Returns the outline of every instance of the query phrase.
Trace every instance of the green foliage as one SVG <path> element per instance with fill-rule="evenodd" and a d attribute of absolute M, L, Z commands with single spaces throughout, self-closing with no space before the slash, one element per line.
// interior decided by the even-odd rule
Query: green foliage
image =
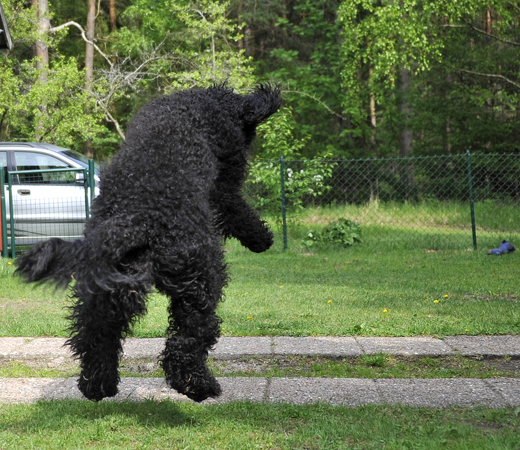
<path fill-rule="evenodd" d="M 29 61 L 24 63 L 25 73 L 34 80 L 30 90 L 24 95 L 19 95 L 19 102 L 12 107 L 12 113 L 17 117 L 12 123 L 17 123 L 20 134 L 32 142 L 36 140 L 35 131 L 39 130 L 41 141 L 58 144 L 66 147 L 75 148 L 77 141 L 81 142 L 104 132 L 104 128 L 99 124 L 103 118 L 103 114 L 96 106 L 96 102 L 82 87 L 85 72 L 77 69 L 76 61 L 72 59 L 55 60 L 47 72 L 47 79 L 45 84 L 37 79 L 38 72 Z M 85 108 L 90 110 L 91 114 L 85 114 Z"/>
<path fill-rule="evenodd" d="M 184 88 L 194 86 L 207 86 L 218 82 L 227 81 L 236 89 L 250 87 L 253 82 L 250 60 L 244 57 L 244 53 L 236 50 L 231 43 L 238 41 L 240 36 L 237 30 L 237 26 L 226 17 L 226 11 L 229 6 L 229 1 L 199 0 L 178 11 L 178 18 L 186 28 L 185 41 L 191 46 L 185 55 L 190 62 L 188 70 L 170 74 L 172 78 L 172 89 Z"/>
<path fill-rule="evenodd" d="M 343 25 L 343 57 L 342 82 L 345 89 L 343 105 L 352 123 L 352 128 L 345 131 L 367 152 L 379 155 L 395 154 L 400 151 L 400 133 L 406 128 L 414 131 L 414 154 L 461 152 L 468 148 L 493 148 L 508 151 L 518 150 L 518 143 L 510 131 L 519 127 L 518 116 L 512 112 L 518 107 L 519 84 L 517 61 L 520 54 L 517 41 L 518 8 L 511 2 L 481 0 L 453 2 L 422 0 L 412 0 L 380 2 L 375 0 L 356 0 L 342 3 L 337 14 Z M 400 89 L 404 69 L 412 73 L 412 84 L 406 88 Z M 491 30 L 484 30 L 482 24 L 489 13 Z M 399 109 L 405 104 L 413 108 Z"/>
<path fill-rule="evenodd" d="M 25 8 L 23 2 L 15 0 L 9 0 L 5 6 L 9 7 L 8 16 L 16 46 L 13 51 L 0 54 L 0 80 L 2 87 L 0 94 L 0 138 L 4 140 L 22 139 L 32 141 L 38 140 L 78 149 L 83 141 L 101 136 L 108 131 L 101 123 L 104 117 L 97 107 L 95 101 L 83 88 L 84 70 L 78 69 L 77 61 L 73 58 L 65 58 L 55 52 L 48 68 L 39 69 L 35 68 L 35 58 L 29 56 L 26 50 L 37 39 L 43 40 L 47 45 L 56 46 L 63 37 L 63 32 L 59 36 L 47 35 L 38 35 L 33 10 Z M 85 114 L 85 109 L 91 110 L 91 114 Z"/>
<path fill-rule="evenodd" d="M 340 218 L 336 221 L 331 223 L 321 230 L 315 231 L 310 231 L 303 243 L 307 248 L 311 248 L 319 244 L 324 244 L 342 246 L 346 248 L 351 246 L 358 242 L 362 242 L 362 234 L 360 224 L 344 218 Z"/>
<path fill-rule="evenodd" d="M 251 165 L 250 173 L 247 182 L 248 188 L 258 193 L 252 200 L 255 206 L 271 214 L 278 214 L 281 210 L 281 174 L 280 159 L 281 155 L 287 161 L 284 173 L 285 195 L 288 208 L 295 212 L 302 210 L 305 197 L 315 197 L 322 194 L 331 188 L 325 183 L 332 175 L 334 163 L 322 161 L 331 155 L 327 153 L 313 158 L 302 158 L 301 153 L 309 138 L 299 139 L 294 137 L 293 131 L 294 125 L 291 108 L 283 108 L 266 122 L 260 125 L 257 130 L 261 139 L 261 150 Z M 291 160 L 298 159 L 297 166 L 291 167 Z"/>

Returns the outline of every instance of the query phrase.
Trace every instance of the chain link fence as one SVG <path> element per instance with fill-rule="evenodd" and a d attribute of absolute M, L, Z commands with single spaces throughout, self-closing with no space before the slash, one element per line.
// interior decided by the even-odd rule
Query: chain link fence
<path fill-rule="evenodd" d="M 363 241 L 396 246 L 420 246 L 428 249 L 449 248 L 495 248 L 504 238 L 520 245 L 520 154 L 465 154 L 425 157 L 307 161 L 303 160 L 254 162 L 251 168 L 251 175 L 246 183 L 245 194 L 248 201 L 270 220 L 279 224 L 291 245 L 301 245 L 305 235 L 341 218 L 356 222 L 361 226 Z"/>
<path fill-rule="evenodd" d="M 244 193 L 248 201 L 272 223 L 279 225 L 285 249 L 289 246 L 305 248 L 304 241 L 309 232 L 315 232 L 340 219 L 347 219 L 360 225 L 363 242 L 374 243 L 379 246 L 469 249 L 497 247 L 504 238 L 520 246 L 520 155 L 514 154 L 468 154 L 427 157 L 372 159 L 264 161 L 252 163 Z M 92 193 L 88 186 L 94 186 L 93 169 L 64 169 L 9 172 L 0 169 L 2 251 L 4 255 L 51 237 L 71 239 L 81 237 Z"/>
<path fill-rule="evenodd" d="M 82 238 L 85 223 L 89 216 L 90 204 L 95 193 L 94 166 L 91 160 L 91 169 L 81 168 L 71 168 L 39 170 L 7 171 L 5 167 L 0 167 L 0 249 L 4 257 L 13 256 L 27 248 L 41 241 L 54 237 L 70 240 Z"/>

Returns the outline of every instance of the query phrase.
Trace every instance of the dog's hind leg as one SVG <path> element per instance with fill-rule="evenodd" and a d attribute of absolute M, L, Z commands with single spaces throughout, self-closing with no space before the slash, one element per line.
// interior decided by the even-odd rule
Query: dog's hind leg
<path fill-rule="evenodd" d="M 120 379 L 118 369 L 119 361 L 122 351 L 122 340 L 130 330 L 131 325 L 136 317 L 146 313 L 145 298 L 148 292 L 148 286 L 127 288 L 111 291 L 91 291 L 78 282 L 75 287 L 75 295 L 77 299 L 70 316 L 72 336 L 67 342 L 70 346 L 75 357 L 79 358 L 81 371 L 78 383 L 79 388 L 86 398 L 94 401 L 98 401 L 106 397 L 111 397 L 117 394 Z"/>
<path fill-rule="evenodd" d="M 226 282 L 225 270 L 222 251 L 219 244 L 214 246 L 202 247 L 192 252 L 184 262 L 188 263 L 180 271 L 178 277 L 173 273 L 167 274 L 163 272 L 157 275 L 156 285 L 159 290 L 170 297 L 169 316 L 169 325 L 165 348 L 161 356 L 161 364 L 166 375 L 166 382 L 172 388 L 194 400 L 200 402 L 209 397 L 217 397 L 222 392 L 219 384 L 206 365 L 208 352 L 217 342 L 220 335 L 220 319 L 216 314 L 216 307 L 222 296 L 222 289 Z"/>

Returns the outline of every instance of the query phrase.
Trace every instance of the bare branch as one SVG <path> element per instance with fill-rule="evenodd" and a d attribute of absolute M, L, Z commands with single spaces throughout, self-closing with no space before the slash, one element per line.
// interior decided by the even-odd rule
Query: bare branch
<path fill-rule="evenodd" d="M 496 78 L 501 79 L 514 86 L 518 89 L 520 90 L 520 84 L 517 83 L 509 79 L 502 75 L 496 74 L 483 73 L 464 69 L 454 67 L 447 65 L 447 67 L 460 72 L 474 75 L 487 77 L 490 78 Z"/>
<path fill-rule="evenodd" d="M 287 90 L 283 90 L 283 92 L 288 93 L 293 93 L 305 96 L 310 98 L 318 103 L 324 107 L 332 114 L 338 117 L 343 120 L 345 120 L 345 119 L 342 115 L 337 113 L 334 111 L 327 105 L 316 97 L 304 92 L 299 91 Z"/>
<path fill-rule="evenodd" d="M 81 32 L 82 39 L 87 43 L 93 46 L 98 52 L 101 56 L 103 56 L 110 66 L 113 64 L 107 56 L 101 50 L 95 43 L 87 39 L 85 32 L 82 26 L 76 22 L 72 21 L 70 21 L 66 23 L 59 26 L 50 28 L 49 31 L 54 33 L 63 29 L 70 26 L 74 26 L 80 30 Z"/>
<path fill-rule="evenodd" d="M 111 114 L 105 106 L 101 102 L 97 102 L 98 104 L 103 110 L 107 119 L 114 124 L 118 133 L 124 142 L 125 138 L 126 139 L 125 135 L 122 130 L 119 123 Z"/>
<path fill-rule="evenodd" d="M 497 40 L 501 42 L 515 46 L 520 46 L 520 43 L 501 38 L 501 37 L 494 35 L 476 27 L 470 22 L 466 20 L 464 20 L 468 27 L 481 34 L 483 34 L 487 36 Z"/>
<path fill-rule="evenodd" d="M 519 12 L 520 12 L 520 7 L 515 3 L 517 2 L 513 2 L 510 1 L 506 2 L 510 5 Z"/>

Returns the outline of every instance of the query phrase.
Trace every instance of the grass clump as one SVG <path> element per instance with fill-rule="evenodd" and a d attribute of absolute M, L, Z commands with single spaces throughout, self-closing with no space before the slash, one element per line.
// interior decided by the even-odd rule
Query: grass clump
<path fill-rule="evenodd" d="M 321 244 L 332 246 L 350 247 L 356 243 L 362 241 L 361 237 L 362 235 L 360 225 L 354 222 L 344 218 L 339 218 L 337 221 L 329 224 L 321 230 L 311 231 L 307 234 L 307 238 L 302 241 L 305 247 L 309 248 L 309 249 Z"/>

